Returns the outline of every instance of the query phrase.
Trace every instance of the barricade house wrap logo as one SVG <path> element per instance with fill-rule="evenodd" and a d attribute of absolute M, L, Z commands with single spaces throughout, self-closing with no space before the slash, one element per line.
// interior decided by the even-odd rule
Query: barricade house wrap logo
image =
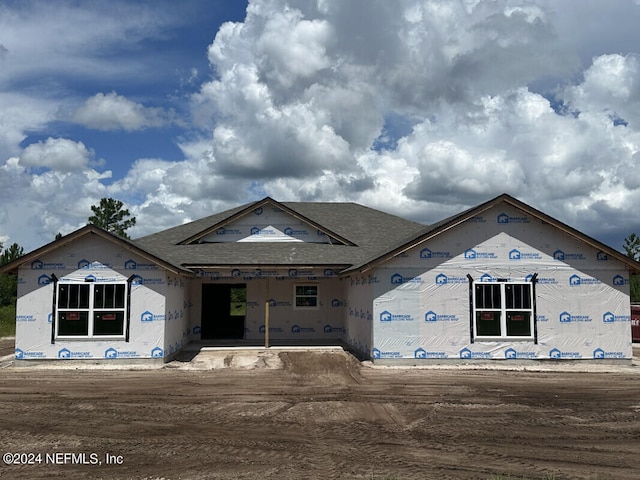
<path fill-rule="evenodd" d="M 468 348 L 462 348 L 459 353 L 459 357 L 462 359 L 474 359 L 478 358 L 483 359 L 491 359 L 492 357 L 490 352 L 477 352 L 472 351 Z"/>
<path fill-rule="evenodd" d="M 381 322 L 404 321 L 412 321 L 415 319 L 409 314 L 394 314 L 390 312 L 385 310 L 385 311 L 381 312 L 380 317 L 379 316 Z"/>
<path fill-rule="evenodd" d="M 457 321 L 460 319 L 456 315 L 452 314 L 438 314 L 431 310 L 425 313 L 425 322 L 442 322 L 453 321 Z"/>
<path fill-rule="evenodd" d="M 104 359 L 130 358 L 137 358 L 141 356 L 135 351 L 119 351 L 112 347 L 105 350 L 104 355 Z"/>
<path fill-rule="evenodd" d="M 571 260 L 586 260 L 586 256 L 581 253 L 573 253 L 565 252 L 559 249 L 553 253 L 553 258 L 560 261 Z"/>
<path fill-rule="evenodd" d="M 525 223 L 529 223 L 530 221 L 528 217 L 524 216 L 510 216 L 506 213 L 502 213 L 497 216 L 496 220 L 498 224 L 504 224 Z"/>
<path fill-rule="evenodd" d="M 288 301 L 279 301 L 272 298 L 268 300 L 269 306 L 270 307 L 289 307 L 293 304 L 292 303 Z"/>
<path fill-rule="evenodd" d="M 163 321 L 167 318 L 164 314 L 155 314 L 149 311 L 146 311 L 141 314 L 141 322 Z"/>
<path fill-rule="evenodd" d="M 77 264 L 77 268 L 80 269 L 103 270 L 110 269 L 110 265 L 106 263 L 102 263 L 97 261 L 91 262 L 86 259 L 81 259 Z"/>
<path fill-rule="evenodd" d="M 595 359 L 599 359 L 616 358 L 614 359 L 626 358 L 624 352 L 607 352 L 600 348 L 598 348 L 593 351 L 593 358 Z"/>
<path fill-rule="evenodd" d="M 336 327 L 328 324 L 323 327 L 323 332 L 326 333 L 340 333 L 344 332 L 344 328 L 342 327 Z"/>
<path fill-rule="evenodd" d="M 273 236 L 277 235 L 278 232 L 272 227 L 261 228 L 259 227 L 252 227 L 250 231 L 251 235 L 269 236 Z"/>
<path fill-rule="evenodd" d="M 442 258 L 451 258 L 451 256 L 450 252 L 446 251 L 433 251 L 428 248 L 425 248 L 421 250 L 419 255 L 421 259 Z"/>
<path fill-rule="evenodd" d="M 73 352 L 66 348 L 63 348 L 58 351 L 58 358 L 62 359 L 81 358 L 92 358 L 92 354 L 89 352 L 81 352 L 83 351 L 77 352 Z"/>
<path fill-rule="evenodd" d="M 291 328 L 291 333 L 297 334 L 300 333 L 315 333 L 315 328 L 311 327 L 302 327 L 298 325 L 293 325 Z"/>
<path fill-rule="evenodd" d="M 555 348 L 549 351 L 549 358 L 554 359 L 578 359 L 582 358 L 582 355 L 578 352 L 566 352 L 562 351 L 557 348 Z"/>
<path fill-rule="evenodd" d="M 603 321 L 604 323 L 625 322 L 630 322 L 632 316 L 628 315 L 614 315 L 612 312 L 608 311 L 607 312 L 603 314 Z"/>
<path fill-rule="evenodd" d="M 230 229 L 222 227 L 221 227 L 216 230 L 216 235 L 241 235 L 242 231 L 238 229 Z"/>
<path fill-rule="evenodd" d="M 557 284 L 558 282 L 556 278 L 548 277 L 537 277 L 536 279 L 536 283 L 541 284 Z M 533 276 L 532 274 L 528 274 L 525 278 L 526 283 L 527 282 L 531 282 Z"/>
<path fill-rule="evenodd" d="M 15 359 L 18 360 L 30 358 L 46 358 L 46 356 L 44 352 L 38 351 L 25 351 L 19 348 L 15 348 Z"/>
<path fill-rule="evenodd" d="M 435 276 L 435 284 L 438 285 L 456 284 L 461 283 L 468 283 L 468 279 L 466 277 L 456 276 L 448 276 L 441 273 Z"/>
<path fill-rule="evenodd" d="M 305 236 L 309 235 L 309 231 L 302 229 L 294 229 L 290 227 L 286 227 L 283 231 L 285 235 L 290 236 Z"/>
<path fill-rule="evenodd" d="M 38 259 L 35 259 L 31 264 L 31 270 L 58 270 L 65 269 L 65 264 L 57 262 L 49 263 L 45 263 Z"/>
<path fill-rule="evenodd" d="M 629 280 L 618 274 L 612 277 L 612 284 L 615 286 L 623 286 L 629 284 Z"/>
<path fill-rule="evenodd" d="M 390 282 L 392 285 L 396 285 L 408 283 L 423 283 L 422 277 L 418 276 L 412 277 L 408 276 L 404 276 L 399 273 L 396 273 L 390 276 Z"/>
<path fill-rule="evenodd" d="M 601 281 L 595 278 L 587 277 L 581 277 L 576 274 L 569 277 L 569 286 L 573 286 L 596 285 L 601 283 Z"/>
<path fill-rule="evenodd" d="M 496 253 L 494 252 L 479 251 L 475 249 L 469 249 L 464 252 L 464 258 L 469 260 L 482 259 L 497 259 L 498 257 Z"/>
<path fill-rule="evenodd" d="M 372 352 L 372 356 L 374 359 L 391 358 L 401 358 L 402 356 L 400 352 L 398 351 L 382 351 L 377 348 L 373 348 Z"/>
<path fill-rule="evenodd" d="M 542 258 L 541 254 L 537 252 L 526 252 L 516 249 L 512 249 L 509 253 L 509 260 L 516 260 L 514 261 L 523 260 L 536 260 Z"/>
<path fill-rule="evenodd" d="M 165 282 L 163 280 L 162 278 L 143 278 L 142 276 L 135 274 L 137 275 L 133 275 L 131 280 L 131 284 L 135 286 L 146 285 L 159 285 Z"/>
<path fill-rule="evenodd" d="M 482 283 L 493 282 L 497 282 L 497 278 L 485 273 L 485 274 L 482 275 L 479 280 Z"/>
<path fill-rule="evenodd" d="M 562 323 L 567 323 L 586 322 L 590 322 L 593 320 L 587 315 L 573 315 L 566 311 L 559 314 L 559 321 Z"/>
<path fill-rule="evenodd" d="M 154 358 L 163 358 L 164 356 L 164 351 L 163 349 L 159 347 L 156 347 L 151 350 L 151 357 Z"/>
<path fill-rule="evenodd" d="M 447 352 L 433 352 L 427 351 L 423 348 L 419 348 L 414 351 L 414 358 L 419 359 L 423 359 L 444 358 L 448 358 Z"/>
<path fill-rule="evenodd" d="M 283 328 L 279 327 L 269 327 L 269 333 L 280 333 L 284 332 Z M 266 332 L 266 328 L 265 325 L 261 325 L 258 330 L 258 331 L 260 334 L 264 334 Z"/>
<path fill-rule="evenodd" d="M 527 352 L 517 351 L 513 348 L 509 348 L 505 350 L 505 359 L 511 360 L 512 359 L 530 359 L 537 358 L 537 352 Z"/>
<path fill-rule="evenodd" d="M 156 270 L 159 268 L 158 265 L 151 263 L 139 263 L 132 259 L 130 259 L 124 262 L 124 268 L 127 270 Z"/>

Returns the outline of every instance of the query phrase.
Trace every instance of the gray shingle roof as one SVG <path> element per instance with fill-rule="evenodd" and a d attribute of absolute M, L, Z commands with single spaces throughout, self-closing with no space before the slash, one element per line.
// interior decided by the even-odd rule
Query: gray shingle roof
<path fill-rule="evenodd" d="M 303 219 L 320 226 L 329 233 L 347 240 L 354 245 L 337 245 L 296 242 L 270 243 L 237 242 L 227 243 L 201 243 L 179 244 L 218 225 L 223 225 L 226 219 L 233 219 L 244 210 L 251 211 L 258 202 L 242 206 L 192 222 L 137 239 L 135 243 L 145 250 L 175 265 L 194 266 L 225 266 L 246 265 L 265 266 L 288 265 L 314 265 L 347 267 L 358 264 L 370 257 L 383 254 L 402 239 L 420 232 L 424 225 L 354 203 L 312 202 L 279 202 L 268 200 L 298 215 Z"/>

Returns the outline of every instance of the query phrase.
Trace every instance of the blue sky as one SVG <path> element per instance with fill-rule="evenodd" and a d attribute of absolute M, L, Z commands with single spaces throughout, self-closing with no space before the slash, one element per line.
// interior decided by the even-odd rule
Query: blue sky
<path fill-rule="evenodd" d="M 178 160 L 183 158 L 175 140 L 189 133 L 188 121 L 188 97 L 199 89 L 199 83 L 209 78 L 212 72 L 206 57 L 206 48 L 213 40 L 219 26 L 226 21 L 243 21 L 246 10 L 246 1 L 207 0 L 161 1 L 134 2 L 143 12 L 150 7 L 160 12 L 157 28 L 131 43 L 112 38 L 107 52 L 101 49 L 95 51 L 108 69 L 110 64 L 140 64 L 146 70 L 141 74 L 139 68 L 132 68 L 132 73 L 104 78 L 86 71 L 77 77 L 71 72 L 59 71 L 47 78 L 34 78 L 32 74 L 10 86 L 19 90 L 47 89 L 49 82 L 54 82 L 79 99 L 91 97 L 100 92 L 107 94 L 114 92 L 144 106 L 175 110 L 184 123 L 164 125 L 158 128 L 137 130 L 129 132 L 120 129 L 101 130 L 63 121 L 48 123 L 45 130 L 25 131 L 26 137 L 19 145 L 23 148 L 52 136 L 70 138 L 82 142 L 93 150 L 97 158 L 108 159 L 108 167 L 116 178 L 124 178 L 130 165 L 138 158 L 155 157 Z M 17 9 L 33 14 L 40 2 L 15 2 Z M 95 9 L 96 15 L 109 3 L 102 2 L 102 6 Z M 138 9 L 132 9 L 131 15 L 138 15 Z M 94 8 L 90 1 L 83 8 Z"/>
<path fill-rule="evenodd" d="M 633 0 L 536 1 L 386 0 L 254 0 L 247 2 L 219 0 L 109 1 L 5 1 L 0 6 L 0 238 L 5 245 L 16 242 L 29 251 L 82 226 L 101 197 L 121 198 L 139 222 L 130 234 L 138 237 L 269 195 L 280 201 L 353 201 L 429 224 L 506 192 L 618 249 L 627 234 L 640 231 L 636 205 L 640 204 L 640 40 L 640 3 Z"/>

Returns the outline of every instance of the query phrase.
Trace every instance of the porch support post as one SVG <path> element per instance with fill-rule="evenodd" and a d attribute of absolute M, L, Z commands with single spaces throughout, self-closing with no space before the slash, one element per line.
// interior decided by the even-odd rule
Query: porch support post
<path fill-rule="evenodd" d="M 266 278 L 266 287 L 265 310 L 265 349 L 269 349 L 269 291 L 269 275 Z"/>

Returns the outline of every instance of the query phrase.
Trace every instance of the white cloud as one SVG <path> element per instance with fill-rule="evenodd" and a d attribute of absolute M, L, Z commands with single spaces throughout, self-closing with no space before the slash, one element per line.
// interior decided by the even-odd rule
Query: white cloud
<path fill-rule="evenodd" d="M 190 100 L 192 128 L 176 140 L 185 157 L 176 163 L 160 158 L 141 158 L 133 164 L 125 177 L 108 182 L 92 163 L 93 153 L 79 141 L 52 139 L 19 149 L 30 125 L 46 126 L 46 121 L 37 122 L 37 113 L 50 116 L 51 104 L 34 104 L 25 118 L 0 129 L 0 144 L 15 158 L 0 165 L 0 183 L 25 204 L 23 222 L 41 221 L 42 235 L 51 235 L 59 224 L 70 228 L 85 221 L 88 207 L 107 195 L 122 198 L 139 221 L 131 235 L 141 235 L 197 218 L 266 194 L 280 200 L 355 201 L 424 222 L 435 221 L 506 191 L 599 239 L 613 239 L 640 228 L 633 214 L 640 198 L 640 174 L 636 174 L 640 151 L 640 100 L 637 22 L 640 10 L 628 1 L 610 7 L 598 2 L 510 1 L 355 0 L 351 1 L 252 0 L 243 22 L 222 24 L 207 53 L 213 75 Z M 171 111 L 146 107 L 116 93 L 98 93 L 75 111 L 75 120 L 92 129 L 136 131 L 172 122 Z M 89 49 L 84 27 L 70 41 L 71 59 L 57 57 L 63 43 L 47 26 L 44 37 L 52 42 L 53 68 L 89 76 L 97 57 Z M 9 63 L 14 80 L 21 73 L 20 44 L 3 40 L 3 65 Z M 133 78 L 137 69 L 120 63 L 113 73 L 103 63 L 94 76 Z M 104 31 L 106 46 L 133 25 L 116 25 L 113 14 Z M 158 29 L 159 18 L 146 17 L 141 33 Z M 7 220 L 0 217 L 0 236 L 8 235 Z M 105 12 L 89 9 L 88 19 Z M 55 198 L 56 212 L 44 197 Z M 0 87 L 10 76 L 0 72 Z M 28 168 L 44 166 L 53 170 L 44 172 Z M 0 123 L 11 117 L 0 110 Z M 82 14 L 75 11 L 69 18 L 79 20 Z M 11 199 L 8 208 L 22 208 Z"/>
<path fill-rule="evenodd" d="M 152 80 L 154 73 L 140 59 L 127 61 L 121 57 L 112 55 L 114 49 L 134 50 L 140 42 L 146 38 L 157 36 L 168 24 L 180 21 L 176 15 L 150 4 L 113 1 L 106 4 L 93 2 L 80 8 L 72 2 L 51 2 L 44 0 L 28 0 L 0 5 L 0 30 L 5 51 L 3 65 L 0 71 L 0 88 L 23 81 L 38 81 L 57 91 L 61 87 L 55 80 L 57 76 L 114 81 L 125 76 L 133 80 L 143 78 Z M 154 56 L 146 52 L 147 58 Z M 50 91 L 41 94 L 54 94 Z"/>
<path fill-rule="evenodd" d="M 34 98 L 20 93 L 0 93 L 0 161 L 18 154 L 21 150 L 20 144 L 26 137 L 26 130 L 36 131 L 44 128 L 47 122 L 52 120 L 57 106 L 56 102 Z"/>
<path fill-rule="evenodd" d="M 211 173 L 247 179 L 259 179 L 266 192 L 277 197 L 313 199 L 353 199 L 399 213 L 412 212 L 423 222 L 439 219 L 426 212 L 451 213 L 506 191 L 577 222 L 594 201 L 609 201 L 613 187 L 639 181 L 619 173 L 632 164 L 639 146 L 637 130 L 613 125 L 615 115 L 635 124 L 637 77 L 635 56 L 598 56 L 584 74 L 584 80 L 556 91 L 557 100 L 584 112 L 577 116 L 557 112 L 549 100 L 527 86 L 580 73 L 578 53 L 559 37 L 555 26 L 560 15 L 565 35 L 567 10 L 552 11 L 556 4 L 525 2 L 365 2 L 322 2 L 316 8 L 305 2 L 254 2 L 250 5 L 244 23 L 225 23 L 209 48 L 209 59 L 218 77 L 204 85 L 192 104 L 201 127 L 210 126 Z M 414 127 L 406 132 L 395 132 L 389 118 L 404 119 Z M 388 150 L 376 152 L 369 150 L 382 133 Z"/>
<path fill-rule="evenodd" d="M 65 234 L 84 225 L 91 214 L 90 206 L 98 203 L 100 198 L 108 195 L 108 189 L 101 183 L 110 176 L 110 172 L 99 173 L 94 170 L 86 168 L 71 171 L 55 170 L 47 170 L 41 173 L 32 173 L 22 165 L 18 158 L 13 157 L 0 166 L 0 202 L 6 210 L 13 213 L 4 217 L 0 216 L 0 235 L 9 237 L 11 243 L 17 242 L 28 251 L 52 240 L 58 232 Z"/>
<path fill-rule="evenodd" d="M 87 127 L 102 130 L 118 130 L 133 131 L 140 130 L 150 127 L 160 127 L 169 123 L 175 115 L 172 111 L 166 112 L 161 108 L 145 107 L 113 92 L 107 94 L 99 93 L 87 99 L 82 106 L 75 111 L 72 117 L 74 121 Z"/>
<path fill-rule="evenodd" d="M 608 118 L 631 123 L 637 129 L 640 125 L 640 54 L 629 54 L 625 56 L 617 54 L 610 54 L 594 58 L 593 63 L 584 73 L 583 83 L 565 88 L 562 95 L 571 110 L 595 114 L 602 113 Z"/>
<path fill-rule="evenodd" d="M 59 172 L 69 172 L 81 170 L 88 166 L 94 155 L 93 151 L 87 149 L 85 145 L 81 142 L 75 142 L 71 140 L 62 138 L 50 138 L 43 142 L 41 141 L 27 146 L 21 154 L 19 158 L 20 165 L 27 167 L 44 167 Z"/>

